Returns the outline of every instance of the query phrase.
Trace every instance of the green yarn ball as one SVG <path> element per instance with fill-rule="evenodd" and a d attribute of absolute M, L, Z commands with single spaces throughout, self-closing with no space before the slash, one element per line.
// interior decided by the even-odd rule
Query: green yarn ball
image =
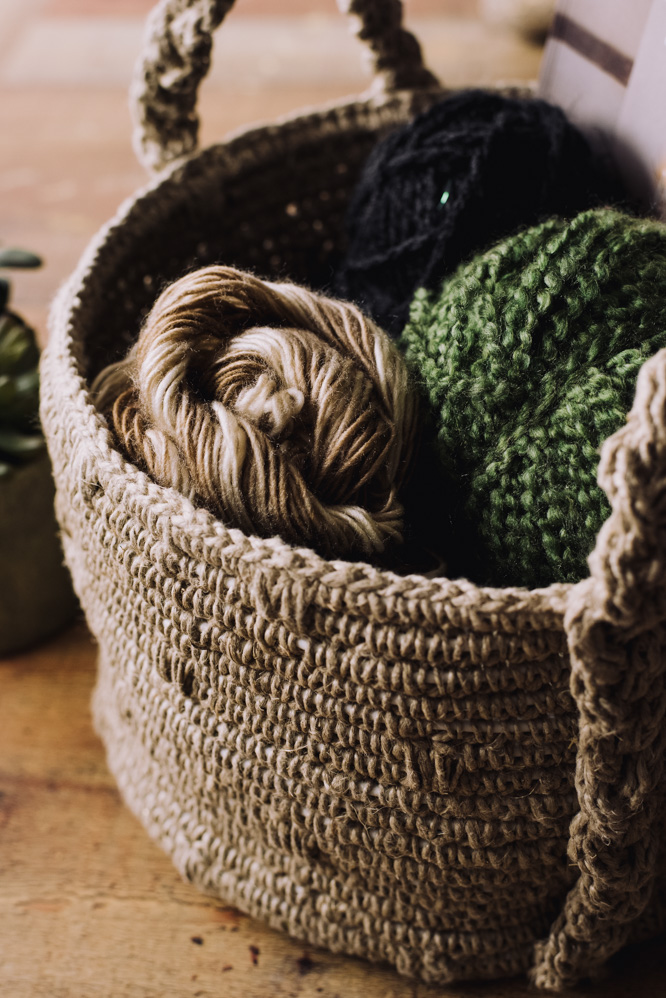
<path fill-rule="evenodd" d="M 462 510 L 480 536 L 483 554 L 478 581 L 490 585 L 544 586 L 556 581 L 576 582 L 588 574 L 586 561 L 611 506 L 596 480 L 601 443 L 623 425 L 632 404 L 640 365 L 666 344 L 666 226 L 607 210 L 585 211 L 572 221 L 552 220 L 507 239 L 459 269 L 438 292 L 417 291 L 402 339 L 407 360 L 432 405 L 437 423 L 439 452 L 447 473 L 462 495 Z"/>

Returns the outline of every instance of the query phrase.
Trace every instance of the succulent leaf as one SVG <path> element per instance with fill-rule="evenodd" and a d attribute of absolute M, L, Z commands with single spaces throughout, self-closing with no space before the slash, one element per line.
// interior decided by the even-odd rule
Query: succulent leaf
<path fill-rule="evenodd" d="M 9 299 L 10 286 L 7 280 L 0 278 L 0 480 L 10 476 L 15 466 L 28 461 L 44 450 L 45 442 L 39 430 L 39 375 L 38 366 L 40 354 L 34 331 L 20 317 L 5 308 Z M 0 251 L 0 267 L 20 267 L 29 268 L 41 265 L 41 260 L 34 254 L 21 250 L 10 248 Z"/>
<path fill-rule="evenodd" d="M 23 268 L 30 269 L 40 267 L 43 261 L 35 254 L 28 251 L 16 248 L 7 248 L 0 250 L 0 267 L 7 268 Z"/>
<path fill-rule="evenodd" d="M 0 412 L 11 406 L 16 396 L 16 392 L 15 379 L 7 375 L 0 375 Z"/>
<path fill-rule="evenodd" d="M 34 369 L 25 373 L 12 378 L 0 375 L 0 427 L 8 424 L 15 429 L 22 429 L 28 432 L 35 432 L 38 426 L 39 388 L 39 372 Z"/>
<path fill-rule="evenodd" d="M 39 360 L 39 349 L 36 342 L 34 331 L 17 316 L 8 311 L 4 316 L 0 317 L 0 374 L 20 374 L 35 368 Z"/>
<path fill-rule="evenodd" d="M 44 448 L 45 442 L 41 434 L 34 434 L 30 435 L 4 428 L 0 428 L 0 454 L 3 460 L 23 461 L 29 459 Z"/>

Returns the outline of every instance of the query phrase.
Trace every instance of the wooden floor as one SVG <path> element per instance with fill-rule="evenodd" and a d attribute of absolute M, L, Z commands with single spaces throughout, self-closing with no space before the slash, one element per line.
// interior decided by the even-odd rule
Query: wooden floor
<path fill-rule="evenodd" d="M 161 998 L 165 996 L 363 998 L 517 998 L 530 992 L 523 982 L 434 989 L 399 978 L 393 971 L 305 947 L 200 894 L 184 882 L 120 801 L 90 721 L 89 702 L 95 671 L 95 649 L 82 621 L 42 647 L 0 663 L 0 995 L 15 998 Z M 0 243 L 25 245 L 45 256 L 45 268 L 14 280 L 14 308 L 29 316 L 45 343 L 47 304 L 95 231 L 145 178 L 131 153 L 126 89 L 149 0 L 0 0 Z M 241 0 L 220 33 L 212 73 L 202 93 L 203 141 L 208 142 L 241 125 L 356 91 L 366 83 L 356 49 L 336 16 L 334 0 Z M 430 66 L 452 85 L 487 83 L 495 79 L 529 79 L 537 72 L 540 52 L 509 33 L 482 24 L 474 0 L 410 0 L 409 22 L 423 38 Z M 659 943 L 630 954 L 611 979 L 587 993 L 612 998 L 666 995 L 666 965 Z"/>

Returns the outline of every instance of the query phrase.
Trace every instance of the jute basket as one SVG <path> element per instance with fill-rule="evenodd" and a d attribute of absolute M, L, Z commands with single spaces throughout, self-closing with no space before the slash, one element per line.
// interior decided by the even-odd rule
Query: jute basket
<path fill-rule="evenodd" d="M 442 95 L 412 36 L 402 30 L 398 0 L 340 0 L 372 52 L 376 82 L 368 95 L 244 133 L 197 153 L 196 90 L 208 64 L 212 32 L 231 6 L 230 0 L 163 0 L 149 20 L 148 42 L 133 91 L 140 158 L 159 174 L 97 235 L 55 303 L 43 369 L 43 418 L 57 483 L 57 509 L 68 563 L 100 653 L 93 715 L 124 798 L 187 879 L 296 937 L 342 952 L 390 962 L 402 972 L 432 982 L 530 972 L 541 987 L 558 988 L 593 972 L 628 940 L 662 925 L 658 886 L 663 808 L 666 604 L 666 350 L 644 365 L 629 423 L 604 446 L 600 477 L 614 508 L 590 560 L 591 577 L 577 585 L 554 585 L 542 591 L 481 589 L 468 582 L 398 576 L 361 563 L 325 562 L 313 552 L 232 530 L 125 461 L 90 398 L 89 383 L 102 366 L 124 353 L 161 286 L 192 267 L 217 261 L 321 285 L 341 244 L 344 206 L 363 159 L 379 134 Z"/>

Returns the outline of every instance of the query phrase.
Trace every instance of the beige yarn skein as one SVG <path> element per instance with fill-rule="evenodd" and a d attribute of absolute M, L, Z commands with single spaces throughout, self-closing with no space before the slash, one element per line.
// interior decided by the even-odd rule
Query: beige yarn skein
<path fill-rule="evenodd" d="M 401 541 L 403 509 L 397 494 L 409 465 L 416 425 L 416 401 L 402 357 L 386 334 L 352 305 L 324 297 L 293 284 L 267 282 L 230 267 L 212 266 L 190 273 L 167 288 L 155 302 L 136 343 L 125 359 L 102 370 L 92 387 L 99 409 L 105 414 L 127 456 L 163 485 L 174 487 L 196 503 L 207 507 L 228 525 L 265 536 L 279 535 L 290 543 L 311 545 L 328 558 L 381 553 L 389 541 Z"/>

